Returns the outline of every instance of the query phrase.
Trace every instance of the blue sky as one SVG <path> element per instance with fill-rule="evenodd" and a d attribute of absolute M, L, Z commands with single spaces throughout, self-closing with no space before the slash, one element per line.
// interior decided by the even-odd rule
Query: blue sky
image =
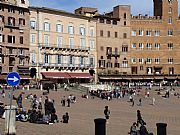
<path fill-rule="evenodd" d="M 152 15 L 153 13 L 153 0 L 28 0 L 30 1 L 30 5 L 33 6 L 46 7 L 58 9 L 63 10 L 70 12 L 74 12 L 74 10 L 82 6 L 87 7 L 96 7 L 100 13 L 112 11 L 113 7 L 119 5 L 131 5 L 132 14 L 134 15 L 141 14 L 147 14 Z"/>

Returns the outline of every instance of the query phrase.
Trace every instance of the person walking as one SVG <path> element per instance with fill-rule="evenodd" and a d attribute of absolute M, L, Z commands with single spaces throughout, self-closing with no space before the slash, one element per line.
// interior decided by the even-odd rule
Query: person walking
<path fill-rule="evenodd" d="M 110 115 L 110 111 L 108 107 L 109 106 L 105 106 L 104 113 L 107 123 L 108 123 L 108 122 Z"/>
<path fill-rule="evenodd" d="M 155 105 L 155 98 L 153 96 L 152 101 L 152 105 Z"/>
<path fill-rule="evenodd" d="M 142 104 L 142 99 L 140 97 L 139 102 L 139 106 L 143 105 Z"/>
<path fill-rule="evenodd" d="M 139 124 L 144 125 L 146 124 L 142 118 L 140 110 L 137 110 L 137 128 Z"/>
<path fill-rule="evenodd" d="M 132 108 L 134 105 L 134 99 L 132 97 Z"/>

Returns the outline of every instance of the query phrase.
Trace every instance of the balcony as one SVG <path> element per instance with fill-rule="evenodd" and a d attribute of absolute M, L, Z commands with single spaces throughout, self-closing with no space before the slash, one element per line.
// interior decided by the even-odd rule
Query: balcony
<path fill-rule="evenodd" d="M 18 28 L 21 26 L 17 25 L 13 24 L 15 23 L 5 23 L 4 26 L 8 28 L 20 29 Z"/>
<path fill-rule="evenodd" d="M 57 46 L 57 44 L 41 44 L 39 45 L 40 49 L 44 49 L 55 50 L 70 51 L 77 52 L 87 52 L 91 49 L 89 47 L 75 46 L 68 46 L 70 45 L 62 46 Z"/>
<path fill-rule="evenodd" d="M 120 57 L 120 52 L 107 52 L 106 55 L 112 57 Z"/>

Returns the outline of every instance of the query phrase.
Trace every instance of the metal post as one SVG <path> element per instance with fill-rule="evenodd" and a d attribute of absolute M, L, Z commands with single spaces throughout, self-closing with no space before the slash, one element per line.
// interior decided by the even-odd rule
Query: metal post
<path fill-rule="evenodd" d="M 94 119 L 95 125 L 95 135 L 106 135 L 106 119 L 100 118 L 96 119 Z"/>
<path fill-rule="evenodd" d="M 10 109 L 9 114 L 8 127 L 8 135 L 9 135 L 9 133 L 10 129 L 9 131 L 10 127 L 9 129 L 10 125 L 11 114 L 12 104 L 12 96 L 14 89 L 14 85 L 11 91 L 10 98 Z"/>
<path fill-rule="evenodd" d="M 166 123 L 156 123 L 157 129 L 157 135 L 167 135 L 166 129 L 167 125 Z"/>

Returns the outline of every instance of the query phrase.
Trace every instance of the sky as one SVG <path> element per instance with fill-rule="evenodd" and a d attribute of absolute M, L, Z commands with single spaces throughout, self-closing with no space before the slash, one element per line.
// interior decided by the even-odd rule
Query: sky
<path fill-rule="evenodd" d="M 69 12 L 74 12 L 74 10 L 80 7 L 93 7 L 97 8 L 100 13 L 108 12 L 112 11 L 113 7 L 117 6 L 118 5 L 131 5 L 131 13 L 134 15 L 143 14 L 143 15 L 147 14 L 149 15 L 153 15 L 153 0 L 29 0 L 30 4 L 30 6 L 46 7 L 53 8 L 66 11 Z"/>

